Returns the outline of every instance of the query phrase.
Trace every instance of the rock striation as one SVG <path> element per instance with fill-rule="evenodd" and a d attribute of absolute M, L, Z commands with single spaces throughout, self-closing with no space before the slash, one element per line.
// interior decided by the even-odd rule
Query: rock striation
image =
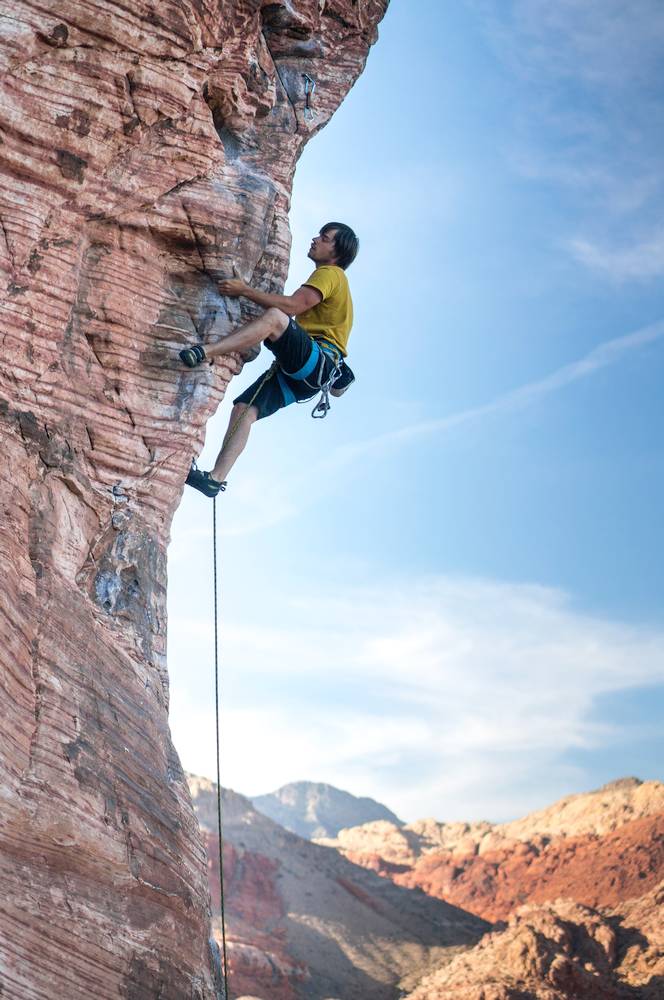
<path fill-rule="evenodd" d="M 165 597 L 167 540 L 188 464 L 241 358 L 192 373 L 173 363 L 182 343 L 219 337 L 242 317 L 240 306 L 219 297 L 215 280 L 232 267 L 266 289 L 281 289 L 289 250 L 288 208 L 293 170 L 305 143 L 329 119 L 363 67 L 388 0 L 167 0 L 40 2 L 0 3 L 0 266 L 3 364 L 0 369 L 0 431 L 4 460 L 0 475 L 2 587 L 0 591 L 0 705 L 4 736 L 0 750 L 0 992 L 14 1000 L 111 998 L 176 1000 L 219 996 L 218 958 L 211 942 L 205 853 L 179 762 L 169 737 Z M 316 81 L 314 116 L 305 112 L 305 73 Z"/>

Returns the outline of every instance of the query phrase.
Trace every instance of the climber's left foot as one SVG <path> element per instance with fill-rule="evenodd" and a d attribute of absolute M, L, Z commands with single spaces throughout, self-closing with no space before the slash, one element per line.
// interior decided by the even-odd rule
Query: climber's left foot
<path fill-rule="evenodd" d="M 216 497 L 219 492 L 225 491 L 226 487 L 226 481 L 220 482 L 212 478 L 209 472 L 200 470 L 193 463 L 186 480 L 186 484 L 192 487 L 210 498 Z"/>

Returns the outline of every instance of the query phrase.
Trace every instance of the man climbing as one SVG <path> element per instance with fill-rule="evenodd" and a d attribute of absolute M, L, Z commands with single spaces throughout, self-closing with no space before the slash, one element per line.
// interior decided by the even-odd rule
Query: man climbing
<path fill-rule="evenodd" d="M 186 483 L 209 497 L 214 497 L 225 488 L 226 476 L 245 447 L 253 423 L 296 401 L 309 399 L 327 385 L 344 358 L 353 320 L 353 306 L 345 271 L 357 254 L 359 242 L 353 230 L 343 223 L 327 223 L 312 241 L 308 255 L 317 267 L 305 283 L 290 296 L 261 292 L 237 278 L 220 282 L 220 293 L 232 297 L 242 296 L 265 308 L 265 312 L 211 346 L 196 345 L 180 352 L 181 361 L 191 369 L 206 360 L 236 352 L 244 352 L 262 343 L 275 355 L 276 363 L 235 400 L 223 444 L 213 468 L 209 472 L 199 470 L 193 462 Z M 353 374 L 346 368 L 347 373 L 336 379 L 337 386 L 346 381 L 349 385 Z M 331 390 L 339 395 L 343 389 Z"/>

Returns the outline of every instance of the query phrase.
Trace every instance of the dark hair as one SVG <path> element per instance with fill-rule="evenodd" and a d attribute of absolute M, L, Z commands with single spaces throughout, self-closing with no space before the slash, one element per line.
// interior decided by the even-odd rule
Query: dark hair
<path fill-rule="evenodd" d="M 320 231 L 323 234 L 331 230 L 336 230 L 334 242 L 336 255 L 338 266 L 345 270 L 351 264 L 355 258 L 359 249 L 359 239 L 351 228 L 347 224 L 331 222 L 324 225 Z"/>

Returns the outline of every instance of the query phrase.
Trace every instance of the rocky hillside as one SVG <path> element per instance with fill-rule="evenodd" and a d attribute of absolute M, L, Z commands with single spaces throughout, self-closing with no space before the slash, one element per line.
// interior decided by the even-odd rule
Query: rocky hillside
<path fill-rule="evenodd" d="M 428 820 L 402 827 L 385 819 L 342 831 L 335 842 L 342 851 L 303 840 L 256 812 L 247 800 L 228 792 L 224 795 L 226 894 L 233 990 L 247 1000 L 306 1000 L 396 998 L 411 990 L 410 1000 L 660 1000 L 664 995 L 664 881 L 664 785 L 625 778 L 588 794 L 571 796 L 511 824 L 446 824 Z M 215 786 L 193 777 L 190 784 L 211 857 L 211 889 L 218 908 Z M 495 923 L 469 923 L 468 910 Z M 426 903 L 447 907 L 443 911 L 427 908 Z"/>
<path fill-rule="evenodd" d="M 660 1000 L 664 995 L 664 922 L 661 917 L 664 889 L 664 784 L 631 778 L 619 780 L 590 793 L 568 797 L 550 807 L 508 824 L 418 822 L 402 828 L 382 822 L 342 831 L 334 842 L 346 856 L 403 886 L 415 887 L 492 921 L 507 920 L 479 942 L 425 977 L 408 1000 Z"/>
<path fill-rule="evenodd" d="M 337 839 L 323 842 L 338 847 L 348 858 L 405 886 L 416 887 L 492 921 L 505 918 L 517 907 L 528 901 L 541 902 L 565 896 L 589 906 L 612 905 L 639 896 L 656 885 L 664 874 L 664 784 L 624 778 L 593 792 L 568 797 L 548 808 L 507 824 L 446 824 L 427 819 L 402 828 L 384 822 L 341 831 Z"/>
<path fill-rule="evenodd" d="M 251 799 L 255 808 L 287 829 L 303 837 L 312 838 L 335 837 L 342 828 L 352 827 L 374 821 L 387 821 L 398 827 L 403 825 L 396 815 L 384 806 L 371 798 L 358 797 L 327 784 L 303 781 L 286 784 L 273 793 L 257 796 Z"/>
<path fill-rule="evenodd" d="M 488 927 L 485 922 L 441 901 L 397 885 L 349 862 L 335 850 L 312 843 L 288 831 L 256 811 L 248 800 L 232 792 L 223 792 L 225 893 L 232 993 L 272 1000 L 323 1000 L 337 996 L 349 1000 L 394 1000 L 435 964 L 479 940 Z M 208 847 L 214 912 L 219 913 L 216 787 L 206 779 L 189 778 L 190 790 Z"/>
<path fill-rule="evenodd" d="M 634 777 L 617 779 L 594 791 L 567 796 L 547 808 L 532 813 L 521 819 L 501 824 L 486 822 L 441 822 L 434 819 L 424 819 L 404 826 L 387 823 L 375 823 L 342 830 L 336 839 L 318 839 L 322 843 L 346 851 L 374 852 L 396 864 L 411 864 L 419 855 L 446 850 L 459 855 L 470 853 L 482 854 L 513 841 L 527 842 L 537 837 L 549 839 L 587 834 L 602 835 L 618 828 L 629 821 L 664 811 L 664 784 L 658 781 L 642 781 Z"/>
<path fill-rule="evenodd" d="M 562 898 L 544 906 L 528 905 L 516 910 L 506 928 L 485 936 L 477 946 L 465 952 L 423 979 L 407 1000 L 570 1000 L 660 1000 L 664 995 L 664 922 L 662 918 L 664 882 L 637 900 L 628 902 L 612 910 L 596 911 Z"/>
<path fill-rule="evenodd" d="M 488 852 L 482 855 L 455 856 L 432 854 L 420 858 L 411 869 L 394 875 L 396 884 L 420 888 L 437 898 L 445 899 L 493 921 L 506 918 L 524 901 L 543 902 L 563 896 L 590 906 L 609 906 L 637 897 L 655 886 L 664 875 L 664 813 L 635 820 L 604 836 L 592 834 L 572 837 L 559 837 L 549 843 L 538 837 Z"/>

